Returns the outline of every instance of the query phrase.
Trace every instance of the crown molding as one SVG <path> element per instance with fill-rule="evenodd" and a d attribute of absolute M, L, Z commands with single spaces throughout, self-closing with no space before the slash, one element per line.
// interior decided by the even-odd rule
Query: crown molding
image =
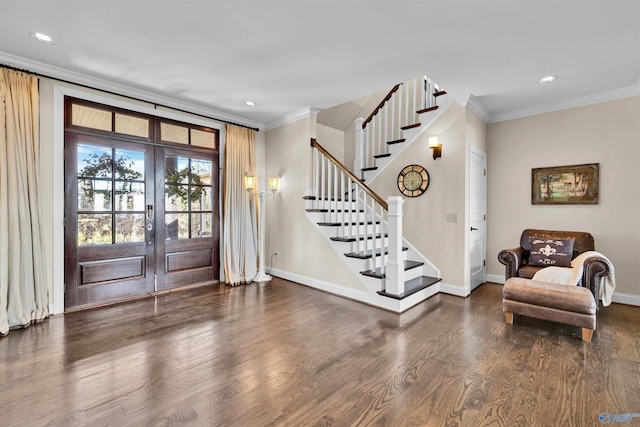
<path fill-rule="evenodd" d="M 491 117 L 489 113 L 472 94 L 456 99 L 456 100 L 460 105 L 467 108 L 480 118 L 484 123 L 488 123 Z"/>
<path fill-rule="evenodd" d="M 494 123 L 547 113 L 585 106 L 593 104 L 615 100 L 640 95 L 640 82 L 633 86 L 571 99 L 569 100 L 521 109 L 508 112 L 491 115 L 487 124 Z"/>
<path fill-rule="evenodd" d="M 109 92 L 120 96 L 132 98 L 152 104 L 156 104 L 194 114 L 206 116 L 212 119 L 218 119 L 264 130 L 265 124 L 242 117 L 212 109 L 200 105 L 178 100 L 156 93 L 135 88 L 62 68 L 5 53 L 0 51 L 0 63 L 13 67 L 54 79 L 62 80 L 71 83 L 89 87 L 101 91 Z"/>
<path fill-rule="evenodd" d="M 305 118 L 311 117 L 315 117 L 321 110 L 317 108 L 308 107 L 303 109 L 296 112 L 291 113 L 280 118 L 267 123 L 266 130 L 271 130 L 289 123 Z"/>

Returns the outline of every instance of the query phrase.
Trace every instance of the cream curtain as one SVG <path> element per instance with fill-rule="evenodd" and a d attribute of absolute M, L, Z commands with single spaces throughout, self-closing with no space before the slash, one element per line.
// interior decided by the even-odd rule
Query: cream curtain
<path fill-rule="evenodd" d="M 48 315 L 48 290 L 42 238 L 42 226 L 39 195 L 39 107 L 38 79 L 9 69 L 0 69 L 0 335 L 7 335 L 10 329 L 27 326 L 34 322 L 43 321 Z"/>
<path fill-rule="evenodd" d="M 226 125 L 226 137 L 224 171 L 223 236 L 224 263 L 226 282 L 233 285 L 250 282 L 257 274 L 257 231 L 256 196 L 249 197 L 245 188 L 244 178 L 247 173 L 255 175 L 255 131 L 237 126 L 231 125 Z"/>

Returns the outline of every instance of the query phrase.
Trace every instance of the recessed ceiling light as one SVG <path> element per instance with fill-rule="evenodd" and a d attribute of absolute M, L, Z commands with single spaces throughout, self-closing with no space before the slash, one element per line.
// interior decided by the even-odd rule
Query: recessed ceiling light
<path fill-rule="evenodd" d="M 553 76 L 548 76 L 540 79 L 538 82 L 538 84 L 544 84 L 554 82 L 558 77 L 559 76 L 551 75 Z"/>
<path fill-rule="evenodd" d="M 41 43 L 46 44 L 53 44 L 54 42 L 52 37 L 46 34 L 41 33 L 37 32 L 31 32 L 33 33 L 29 33 L 30 37 L 35 40 Z"/>
<path fill-rule="evenodd" d="M 255 102 L 251 101 L 246 101 L 244 104 L 245 106 L 250 107 L 255 107 L 258 105 Z"/>

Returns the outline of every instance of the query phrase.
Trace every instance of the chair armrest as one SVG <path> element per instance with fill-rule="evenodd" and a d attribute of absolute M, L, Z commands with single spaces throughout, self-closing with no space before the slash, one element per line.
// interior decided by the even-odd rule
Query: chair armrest
<path fill-rule="evenodd" d="M 599 300 L 600 282 L 600 278 L 609 274 L 610 274 L 610 268 L 608 263 L 604 258 L 598 257 L 591 257 L 586 259 L 583 265 L 583 274 L 581 280 L 581 285 L 591 291 L 597 303 Z"/>
<path fill-rule="evenodd" d="M 498 255 L 498 259 L 502 264 L 506 266 L 505 273 L 505 280 L 517 276 L 517 271 L 523 265 L 524 250 L 520 247 L 517 248 L 509 249 L 502 250 Z"/>

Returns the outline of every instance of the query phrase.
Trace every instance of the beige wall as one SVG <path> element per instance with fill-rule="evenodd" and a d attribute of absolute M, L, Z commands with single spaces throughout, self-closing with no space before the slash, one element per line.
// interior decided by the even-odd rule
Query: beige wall
<path fill-rule="evenodd" d="M 345 164 L 345 132 L 320 124 L 316 124 L 316 140 L 339 161 L 349 168 L 349 164 Z"/>
<path fill-rule="evenodd" d="M 269 130 L 266 134 L 266 166 L 268 170 L 278 170 L 281 177 L 281 192 L 275 197 L 268 197 L 266 204 L 266 227 L 267 233 L 266 250 L 269 262 L 273 253 L 279 252 L 278 258 L 273 257 L 273 269 L 359 291 L 366 291 L 365 287 L 349 268 L 342 258 L 330 245 L 327 239 L 321 235 L 314 225 L 306 216 L 304 196 L 309 194 L 309 170 L 312 152 L 309 139 L 316 136 L 315 117 L 310 117 Z M 326 135 L 325 130 L 317 129 L 317 136 Z"/>
<path fill-rule="evenodd" d="M 610 259 L 614 265 L 617 284 L 616 292 L 640 296 L 640 265 L 637 254 L 640 243 L 640 208 L 638 162 L 640 158 L 640 96 L 618 100 L 492 124 L 488 128 L 488 273 L 503 276 L 504 268 L 497 260 L 497 254 L 502 249 L 517 246 L 522 229 L 533 228 L 586 231 L 594 235 L 597 249 Z M 600 162 L 600 202 L 596 205 L 579 205 L 535 206 L 531 204 L 531 168 Z"/>

